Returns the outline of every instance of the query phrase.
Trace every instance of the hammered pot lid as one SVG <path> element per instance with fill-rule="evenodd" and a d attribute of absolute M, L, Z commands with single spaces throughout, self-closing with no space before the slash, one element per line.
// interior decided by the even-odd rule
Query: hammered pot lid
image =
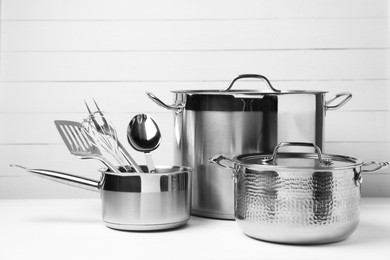
<path fill-rule="evenodd" d="M 315 153 L 298 152 L 279 152 L 279 148 L 283 146 L 300 146 L 302 143 L 280 143 L 275 149 L 273 154 L 256 153 L 239 155 L 234 158 L 236 162 L 247 167 L 270 167 L 275 168 L 298 169 L 325 170 L 329 170 L 353 168 L 362 165 L 363 162 L 355 158 L 343 155 L 327 154 L 323 154 L 318 147 L 313 144 L 309 144 L 303 143 L 306 146 L 315 147 L 316 151 Z"/>

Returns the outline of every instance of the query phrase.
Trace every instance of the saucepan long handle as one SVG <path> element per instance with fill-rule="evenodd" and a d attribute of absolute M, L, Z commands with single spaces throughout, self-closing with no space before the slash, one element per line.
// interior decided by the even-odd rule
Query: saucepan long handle
<path fill-rule="evenodd" d="M 100 181 L 90 179 L 70 174 L 60 172 L 56 171 L 39 169 L 31 169 L 18 165 L 9 165 L 12 167 L 17 167 L 23 169 L 40 177 L 41 177 L 57 182 L 76 187 L 81 188 L 92 191 L 99 192 L 100 190 Z"/>

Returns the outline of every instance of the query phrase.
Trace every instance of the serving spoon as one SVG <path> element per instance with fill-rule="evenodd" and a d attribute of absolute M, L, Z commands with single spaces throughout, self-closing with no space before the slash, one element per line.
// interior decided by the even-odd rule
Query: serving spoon
<path fill-rule="evenodd" d="M 148 167 L 149 172 L 152 173 L 156 171 L 150 152 L 156 149 L 160 145 L 161 137 L 161 133 L 159 128 L 157 124 L 152 117 L 146 114 L 139 114 L 134 116 L 130 122 L 127 129 L 127 138 L 130 145 L 137 151 L 145 153 L 146 163 Z"/>

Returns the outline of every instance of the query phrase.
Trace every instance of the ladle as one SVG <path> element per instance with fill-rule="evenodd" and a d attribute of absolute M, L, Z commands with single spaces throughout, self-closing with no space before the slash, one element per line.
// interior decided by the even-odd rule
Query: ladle
<path fill-rule="evenodd" d="M 155 168 L 150 152 L 156 149 L 160 144 L 161 138 L 161 134 L 159 128 L 157 124 L 152 117 L 146 114 L 139 114 L 134 116 L 130 122 L 127 129 L 127 138 L 130 145 L 136 150 L 145 153 L 146 163 L 148 167 L 150 173 L 155 172 Z"/>

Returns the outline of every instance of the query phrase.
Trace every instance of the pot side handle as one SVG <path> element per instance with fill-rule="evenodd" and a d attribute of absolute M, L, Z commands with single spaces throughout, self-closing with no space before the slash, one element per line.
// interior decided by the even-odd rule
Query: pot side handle
<path fill-rule="evenodd" d="M 338 109 L 344 105 L 352 98 L 352 94 L 348 92 L 343 92 L 338 94 L 337 94 L 332 97 L 327 101 L 326 101 L 324 106 L 325 110 L 334 110 Z M 330 104 L 343 97 L 344 97 L 339 103 L 332 105 Z"/>
<path fill-rule="evenodd" d="M 146 95 L 153 101 L 158 105 L 166 109 L 176 111 L 174 112 L 179 113 L 183 111 L 184 107 L 183 105 L 168 105 L 166 104 L 158 98 L 153 94 L 149 92 L 146 92 Z"/>
<path fill-rule="evenodd" d="M 233 160 L 229 159 L 230 158 L 225 157 L 222 155 L 217 155 L 209 159 L 209 162 L 217 165 L 221 167 L 226 168 L 234 169 L 233 164 L 234 166 L 234 164 Z M 227 161 L 231 163 L 231 165 L 225 165 L 221 163 L 223 161 Z"/>
<path fill-rule="evenodd" d="M 92 191 L 99 192 L 100 190 L 101 182 L 99 181 L 94 180 L 69 174 L 55 171 L 38 169 L 31 169 L 18 165 L 13 165 L 12 163 L 11 167 L 17 167 L 23 169 L 40 177 L 41 177 L 57 182 L 76 187 Z"/>
<path fill-rule="evenodd" d="M 371 165 L 375 165 L 376 167 L 372 169 L 368 169 L 362 170 L 362 173 L 372 173 L 380 170 L 389 166 L 389 163 L 387 162 L 383 162 L 377 163 L 373 161 L 369 162 L 364 162 L 362 166 L 362 167 L 366 167 Z"/>

